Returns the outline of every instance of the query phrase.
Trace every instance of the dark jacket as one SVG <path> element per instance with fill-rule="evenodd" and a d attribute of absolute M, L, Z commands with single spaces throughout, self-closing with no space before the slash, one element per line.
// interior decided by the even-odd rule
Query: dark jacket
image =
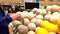
<path fill-rule="evenodd" d="M 9 30 L 8 32 L 9 28 L 8 30 L 8 25 L 12 20 L 12 19 L 7 13 L 5 16 L 4 10 L 2 10 L 1 6 L 0 9 L 0 34 L 9 34 Z"/>

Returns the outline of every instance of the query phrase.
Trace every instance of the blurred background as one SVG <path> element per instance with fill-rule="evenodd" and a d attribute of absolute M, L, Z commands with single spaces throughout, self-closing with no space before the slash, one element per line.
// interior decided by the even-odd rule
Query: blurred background
<path fill-rule="evenodd" d="M 26 10 L 29 11 L 34 8 L 43 8 L 49 5 L 59 5 L 60 7 L 60 0 L 0 0 L 0 5 L 2 5 L 6 11 L 7 10 L 9 12 L 14 12 Z"/>

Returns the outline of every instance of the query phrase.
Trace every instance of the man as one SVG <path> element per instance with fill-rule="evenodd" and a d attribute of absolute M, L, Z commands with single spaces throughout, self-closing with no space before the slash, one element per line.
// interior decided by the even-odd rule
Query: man
<path fill-rule="evenodd" d="M 8 30 L 8 24 L 13 20 L 17 19 L 20 15 L 20 14 L 15 13 L 17 14 L 8 15 L 10 14 L 5 14 L 5 12 L 0 5 L 0 34 L 9 34 L 9 30 L 8 32 L 9 28 Z"/>

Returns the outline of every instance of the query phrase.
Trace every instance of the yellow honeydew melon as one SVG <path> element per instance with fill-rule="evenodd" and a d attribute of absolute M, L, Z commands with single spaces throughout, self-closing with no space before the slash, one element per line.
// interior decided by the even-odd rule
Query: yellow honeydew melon
<path fill-rule="evenodd" d="M 47 30 L 43 28 L 37 27 L 35 32 L 37 33 L 35 34 L 48 34 L 48 31 Z"/>
<path fill-rule="evenodd" d="M 60 18 L 57 19 L 57 24 L 59 27 L 60 29 Z"/>
<path fill-rule="evenodd" d="M 46 29 L 50 32 L 58 32 L 59 30 L 58 26 L 54 24 L 49 22 L 50 21 L 45 20 L 43 21 L 41 21 L 40 26 Z"/>

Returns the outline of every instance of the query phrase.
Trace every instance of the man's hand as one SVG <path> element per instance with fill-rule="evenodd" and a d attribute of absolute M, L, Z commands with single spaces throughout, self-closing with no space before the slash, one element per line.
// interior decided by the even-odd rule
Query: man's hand
<path fill-rule="evenodd" d="M 21 14 L 20 13 L 17 13 L 9 15 L 11 16 L 12 20 L 16 20 L 17 18 L 21 16 Z"/>

